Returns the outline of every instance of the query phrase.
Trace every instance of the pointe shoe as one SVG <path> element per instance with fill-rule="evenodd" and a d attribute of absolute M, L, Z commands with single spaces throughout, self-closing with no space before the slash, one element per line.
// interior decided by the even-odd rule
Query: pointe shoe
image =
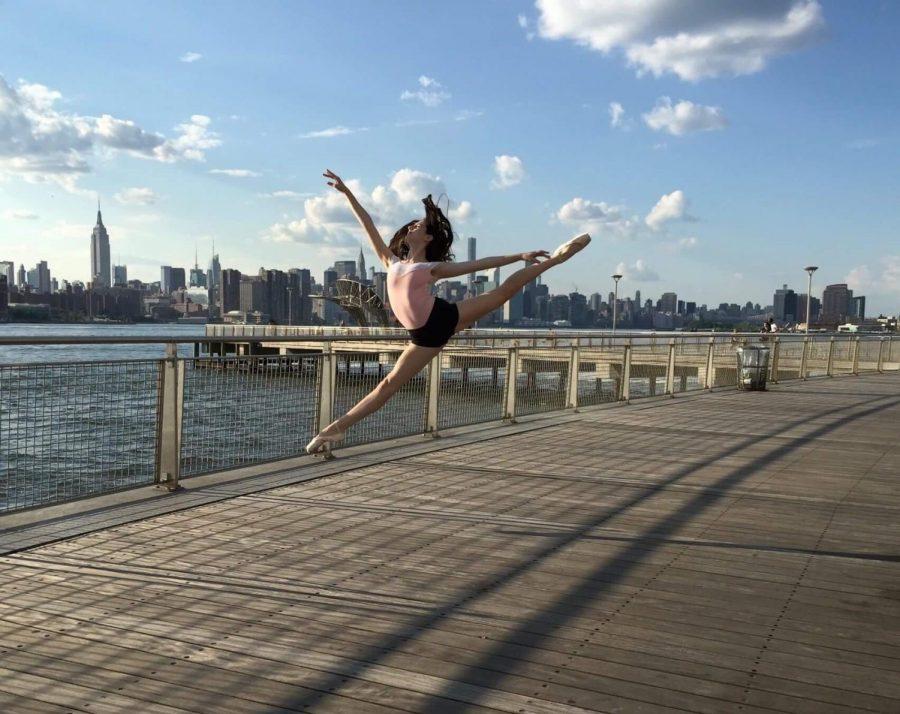
<path fill-rule="evenodd" d="M 567 258 L 586 247 L 590 243 L 591 239 L 590 234 L 584 233 L 571 239 L 557 248 L 551 255 L 552 258 L 561 257 Z"/>
<path fill-rule="evenodd" d="M 345 432 L 339 432 L 335 434 L 326 435 L 318 434 L 306 445 L 305 450 L 308 454 L 314 454 L 324 452 L 326 451 L 325 446 L 340 441 L 345 437 Z"/>

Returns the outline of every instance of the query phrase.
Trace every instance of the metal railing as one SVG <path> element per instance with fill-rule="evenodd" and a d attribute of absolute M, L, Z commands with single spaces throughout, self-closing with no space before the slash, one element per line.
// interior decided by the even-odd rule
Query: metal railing
<path fill-rule="evenodd" d="M 181 478 L 303 454 L 304 445 L 318 429 L 354 404 L 392 368 L 405 343 L 375 334 L 243 337 L 232 334 L 201 338 L 0 338 L 0 344 L 58 344 L 165 343 L 164 358 L 87 362 L 0 365 L 0 514 L 49 505 L 151 484 L 175 490 Z M 737 385 L 736 346 L 761 340 L 760 335 L 569 335 L 527 333 L 518 341 L 511 330 L 489 335 L 479 332 L 454 339 L 416 378 L 402 388 L 385 407 L 351 429 L 342 447 L 415 434 L 434 435 L 447 428 L 636 399 Z M 900 339 L 886 336 L 769 335 L 771 381 L 900 369 Z M 191 357 L 178 356 L 177 343 L 200 343 L 207 351 Z M 226 341 L 247 347 L 242 354 L 216 354 Z"/>

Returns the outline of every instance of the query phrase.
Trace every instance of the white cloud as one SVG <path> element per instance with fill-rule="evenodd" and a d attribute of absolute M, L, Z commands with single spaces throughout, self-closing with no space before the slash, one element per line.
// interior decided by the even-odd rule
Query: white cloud
<path fill-rule="evenodd" d="M 451 206 L 448 216 L 452 221 L 465 222 L 474 218 L 476 212 L 469 201 L 463 201 L 455 206 Z"/>
<path fill-rule="evenodd" d="M 622 105 L 618 102 L 610 102 L 608 109 L 610 120 L 610 126 L 614 128 L 626 128 L 625 111 Z"/>
<path fill-rule="evenodd" d="M 872 286 L 874 277 L 871 271 L 867 265 L 861 265 L 850 270 L 844 280 L 850 289 L 858 292 L 866 290 Z"/>
<path fill-rule="evenodd" d="M 41 85 L 20 80 L 14 88 L 0 75 L 0 176 L 17 176 L 29 182 L 55 182 L 70 191 L 77 191 L 77 177 L 90 171 L 89 159 L 99 150 L 119 151 L 142 158 L 160 161 L 194 160 L 201 161 L 205 158 L 205 150 L 221 144 L 215 133 L 209 131 L 209 117 L 194 115 L 189 122 L 176 127 L 178 135 L 172 139 L 143 129 L 132 120 L 120 119 L 108 114 L 94 117 L 56 110 L 56 104 L 62 97 L 61 93 Z"/>
<path fill-rule="evenodd" d="M 733 278 L 737 280 L 743 280 L 744 276 L 745 275 L 741 272 L 737 272 L 733 273 Z"/>
<path fill-rule="evenodd" d="M 691 219 L 686 213 L 687 205 L 687 200 L 682 190 L 676 190 L 668 194 L 662 196 L 648 214 L 645 219 L 646 225 L 655 231 L 659 230 L 664 224 L 677 219 Z"/>
<path fill-rule="evenodd" d="M 258 177 L 262 174 L 251 170 L 245 169 L 213 169 L 209 171 L 210 174 L 223 175 L 240 178 Z"/>
<path fill-rule="evenodd" d="M 762 70 L 770 58 L 803 48 L 817 38 L 824 25 L 822 10 L 818 0 L 768 0 L 764 2 L 747 2 L 742 0 L 635 0 L 625 4 L 618 0 L 537 0 L 539 34 L 546 39 L 567 39 L 604 54 L 619 51 L 640 74 L 651 73 L 656 76 L 671 73 L 688 82 L 723 75 L 746 75 Z"/>
<path fill-rule="evenodd" d="M 660 277 L 657 272 L 650 268 L 646 263 L 644 259 L 638 259 L 632 264 L 627 266 L 625 262 L 621 262 L 616 266 L 615 273 L 620 274 L 627 280 L 633 280 L 637 282 L 651 282 L 658 281 Z"/>
<path fill-rule="evenodd" d="M 698 239 L 695 237 L 686 237 L 678 240 L 677 243 L 678 248 L 682 250 L 690 250 L 698 246 Z"/>
<path fill-rule="evenodd" d="M 361 132 L 368 131 L 368 127 L 364 127 L 352 128 L 339 125 L 327 128 L 322 130 L 310 132 L 299 135 L 300 139 L 323 138 L 329 138 L 351 134 Z"/>
<path fill-rule="evenodd" d="M 314 193 L 304 192 L 298 192 L 291 190 L 281 189 L 283 190 L 277 190 L 267 194 L 260 194 L 265 197 L 285 199 L 293 201 L 303 200 L 304 199 L 309 198 L 315 195 Z"/>
<path fill-rule="evenodd" d="M 879 287 L 881 291 L 900 294 L 900 255 L 895 256 L 886 256 L 881 259 L 881 275 Z"/>
<path fill-rule="evenodd" d="M 31 211 L 10 209 L 3 212 L 3 217 L 10 220 L 36 220 L 40 217 Z"/>
<path fill-rule="evenodd" d="M 889 295 L 900 295 L 900 255 L 888 255 L 880 258 L 876 267 L 872 269 L 866 264 L 860 265 L 851 269 L 843 280 L 858 295 L 872 294 Z"/>
<path fill-rule="evenodd" d="M 179 58 L 179 62 L 188 63 L 192 63 L 202 58 L 203 56 L 202 54 L 195 52 L 187 52 Z"/>
<path fill-rule="evenodd" d="M 424 105 L 430 107 L 436 107 L 451 97 L 452 95 L 444 89 L 442 84 L 433 78 L 423 75 L 418 78 L 419 89 L 414 91 L 406 90 L 401 94 L 401 100 L 406 101 L 419 101 Z"/>
<path fill-rule="evenodd" d="M 873 148 L 878 146 L 879 142 L 873 139 L 857 139 L 847 143 L 846 148 L 854 150 L 864 150 Z"/>
<path fill-rule="evenodd" d="M 647 126 L 655 131 L 665 131 L 672 135 L 679 136 L 693 132 L 719 130 L 723 129 L 729 124 L 720 107 L 700 105 L 683 99 L 674 105 L 669 97 L 661 97 L 653 109 L 642 115 Z"/>
<path fill-rule="evenodd" d="M 531 29 L 532 24 L 528 17 L 522 14 L 517 15 L 517 20 L 518 24 L 521 29 L 525 30 L 525 35 L 527 40 L 529 41 L 533 40 L 536 35 L 535 31 Z"/>
<path fill-rule="evenodd" d="M 152 189 L 144 187 L 133 187 L 124 189 L 114 195 L 114 198 L 122 204 L 141 205 L 149 205 L 155 203 L 158 197 Z"/>
<path fill-rule="evenodd" d="M 387 241 L 398 227 L 412 218 L 423 215 L 421 199 L 430 193 L 437 199 L 448 191 L 441 177 L 409 168 L 402 168 L 391 175 L 388 185 L 378 185 L 368 193 L 358 180 L 347 180 L 346 184 L 368 211 Z M 357 245 L 360 234 L 359 225 L 345 197 L 331 188 L 324 193 L 305 199 L 303 205 L 303 215 L 298 218 L 274 224 L 263 232 L 264 239 L 280 242 L 297 242 L 327 247 Z M 451 220 L 464 221 L 476 215 L 470 201 L 461 201 L 450 213 Z"/>
<path fill-rule="evenodd" d="M 610 205 L 604 202 L 594 202 L 577 196 L 559 208 L 556 214 L 556 218 L 560 223 L 572 227 L 580 232 L 587 232 L 599 237 L 603 235 L 620 238 L 629 238 L 634 237 L 637 227 L 637 219 L 627 215 L 623 206 Z"/>
<path fill-rule="evenodd" d="M 519 184 L 525 177 L 524 165 L 521 159 L 516 156 L 505 155 L 495 156 L 494 163 L 494 168 L 495 176 L 491 183 L 492 188 L 502 190 Z"/>

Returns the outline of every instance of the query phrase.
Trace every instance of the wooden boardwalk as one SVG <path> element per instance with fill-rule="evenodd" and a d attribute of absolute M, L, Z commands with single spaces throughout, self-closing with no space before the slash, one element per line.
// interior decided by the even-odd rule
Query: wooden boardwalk
<path fill-rule="evenodd" d="M 127 523 L 0 557 L 0 712 L 480 712 L 898 712 L 900 699 L 900 377 L 886 375 L 812 380 L 758 393 L 727 392 L 592 411 L 539 423 L 533 430 L 496 427 L 480 442 L 451 437 L 380 463 L 346 455 L 341 473 Z"/>

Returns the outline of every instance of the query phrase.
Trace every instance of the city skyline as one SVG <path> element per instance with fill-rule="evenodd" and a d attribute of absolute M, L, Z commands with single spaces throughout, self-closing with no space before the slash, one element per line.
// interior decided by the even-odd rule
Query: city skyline
<path fill-rule="evenodd" d="M 688 294 L 708 304 L 745 298 L 768 303 L 773 285 L 803 285 L 803 266 L 815 261 L 817 285 L 845 282 L 868 295 L 868 312 L 896 313 L 900 294 L 897 152 L 900 78 L 883 68 L 896 65 L 900 5 L 867 1 L 861 10 L 834 1 L 780 0 L 760 6 L 724 4 L 702 26 L 680 2 L 661 2 L 658 19 L 639 3 L 613 17 L 561 0 L 534 3 L 360 6 L 359 26 L 379 28 L 367 34 L 325 5 L 280 5 L 270 14 L 224 2 L 216 14 L 187 4 L 98 8 L 87 2 L 9 5 L 0 40 L 8 51 L 0 63 L 0 178 L 0 257 L 29 265 L 47 259 L 56 275 L 88 281 L 82 238 L 91 231 L 89 206 L 101 197 L 113 264 L 127 265 L 129 277 L 152 280 L 162 264 L 190 267 L 196 243 L 206 257 L 214 240 L 226 263 L 244 269 L 306 265 L 318 275 L 337 259 L 354 257 L 363 234 L 320 176 L 325 167 L 341 173 L 376 217 L 385 237 L 418 211 L 424 193 L 448 194 L 461 257 L 466 255 L 465 238 L 477 235 L 479 256 L 553 247 L 584 228 L 596 237 L 589 254 L 547 277 L 552 291 L 563 293 L 597 284 L 596 276 L 623 272 L 623 286 Z M 702 33 L 709 45 L 680 58 L 668 47 Z M 735 32 L 755 34 L 743 50 L 721 44 Z M 426 50 L 408 39 L 425 26 L 433 33 Z M 100 47 L 78 39 L 99 31 L 107 39 Z M 240 50 L 226 39 L 241 33 Z"/>

